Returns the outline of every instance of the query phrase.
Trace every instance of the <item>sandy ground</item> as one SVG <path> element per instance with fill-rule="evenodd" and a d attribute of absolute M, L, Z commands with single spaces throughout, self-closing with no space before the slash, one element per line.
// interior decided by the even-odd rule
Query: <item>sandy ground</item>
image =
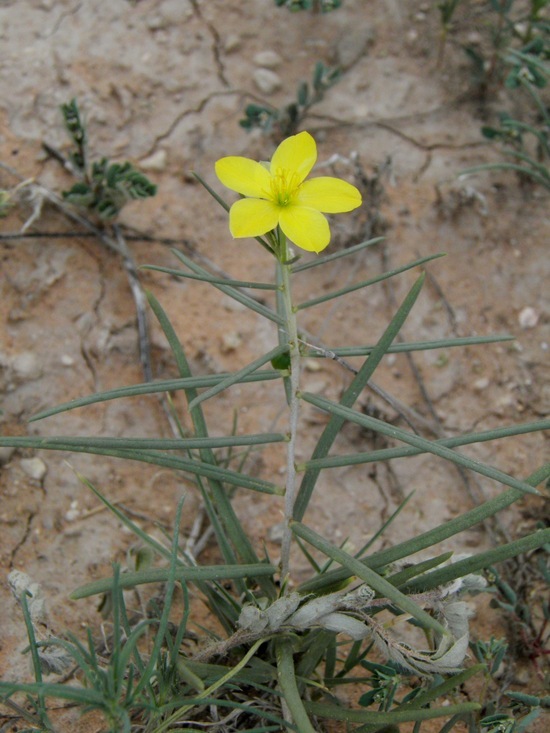
<path fill-rule="evenodd" d="M 504 100 L 498 96 L 483 108 L 471 95 L 467 62 L 452 42 L 441 65 L 436 64 L 437 18 L 426 3 L 346 0 L 344 8 L 329 15 L 289 14 L 269 0 L 242 3 L 237 0 L 115 0 L 102 4 L 69 0 L 4 0 L 0 5 L 0 161 L 0 188 L 11 188 L 30 177 L 57 192 L 72 185 L 70 175 L 41 148 L 43 141 L 63 151 L 68 147 L 58 106 L 76 96 L 87 120 L 92 153 L 135 162 L 159 185 L 156 198 L 126 206 L 120 222 L 149 235 L 182 240 L 181 248 L 241 279 L 270 279 L 271 259 L 252 241 L 231 241 L 224 212 L 190 176 L 194 169 L 221 192 L 212 170 L 215 159 L 230 154 L 269 159 L 276 141 L 258 131 L 249 134 L 237 125 L 246 103 L 263 99 L 277 107 L 292 100 L 300 80 L 310 79 L 316 61 L 344 67 L 344 76 L 301 125 L 317 137 L 320 172 L 339 175 L 364 187 L 365 206 L 355 214 L 334 219 L 334 248 L 350 246 L 374 234 L 385 233 L 386 242 L 331 267 L 304 273 L 295 286 L 304 300 L 430 254 L 446 251 L 447 257 L 430 264 L 425 288 L 402 333 L 407 341 L 495 333 L 514 334 L 516 342 L 415 354 L 416 377 L 404 355 L 387 358 L 374 381 L 449 435 L 543 418 L 549 409 L 548 352 L 550 340 L 547 293 L 548 196 L 542 190 L 520 185 L 512 175 L 500 173 L 457 179 L 467 166 L 498 160 L 498 152 L 483 141 L 479 127 Z M 121 260 L 94 238 L 53 234 L 83 231 L 49 203 L 36 200 L 22 202 L 0 226 L 3 233 L 17 232 L 34 211 L 36 218 L 27 232 L 51 232 L 52 237 L 1 240 L 0 358 L 1 428 L 4 434 L 33 435 L 78 434 L 155 437 L 171 435 L 164 410 L 155 397 L 111 402 L 30 424 L 27 420 L 40 410 L 78 396 L 141 381 L 134 304 Z M 185 529 L 189 532 L 200 503 L 190 483 L 181 476 L 103 458 L 2 449 L 0 481 L 0 601 L 5 609 L 0 628 L 0 675 L 19 678 L 27 674 L 23 620 L 4 579 L 11 568 L 25 571 L 44 588 L 53 632 L 97 621 L 93 602 L 68 602 L 67 593 L 87 580 L 105 575 L 114 560 L 122 561 L 133 540 L 76 479 L 78 470 L 152 532 L 154 521 L 169 528 L 177 498 L 186 491 Z M 348 539 L 359 547 L 412 489 L 417 493 L 384 541 L 415 535 L 502 490 L 493 481 L 471 478 L 467 488 L 458 473 L 438 461 L 422 457 L 385 466 L 335 469 L 325 472 L 305 521 L 336 543 Z M 140 280 L 164 305 L 197 370 L 213 372 L 240 367 L 274 345 L 275 329 L 204 285 L 144 270 Z M 302 326 L 329 346 L 375 342 L 419 271 L 305 312 Z M 236 407 L 239 432 L 287 429 L 280 415 L 281 395 L 270 387 L 241 388 L 208 409 L 216 435 L 230 430 Z M 470 447 L 465 452 L 523 478 L 544 462 L 544 436 L 539 434 Z M 280 506 L 260 496 L 241 493 L 235 504 L 258 547 L 265 541 L 275 557 Z M 349 381 L 349 373 L 333 362 L 317 360 L 306 368 L 306 389 L 334 399 Z M 530 496 L 501 518 L 502 527 L 514 537 L 530 530 L 545 513 L 544 501 Z M 166 244 L 129 241 L 136 264 L 177 265 Z M 176 376 L 168 345 L 151 318 L 154 377 Z M 337 451 L 369 450 L 374 441 L 368 433 L 349 426 L 338 440 Z M 325 420 L 321 413 L 305 409 L 302 459 L 307 457 Z M 283 475 L 283 454 L 274 450 L 256 459 L 253 470 L 267 479 Z M 462 551 L 489 545 L 494 540 L 479 528 L 443 546 Z M 483 607 L 474 635 L 487 637 L 503 628 L 498 613 Z M 400 424 L 394 409 L 366 392 L 360 405 Z M 539 682 L 527 671 L 522 683 L 535 691 Z"/>

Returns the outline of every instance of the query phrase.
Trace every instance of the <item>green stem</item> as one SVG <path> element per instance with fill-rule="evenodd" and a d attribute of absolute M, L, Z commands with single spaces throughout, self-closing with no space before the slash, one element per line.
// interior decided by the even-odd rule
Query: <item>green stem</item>
<path fill-rule="evenodd" d="M 283 588 L 288 577 L 289 571 L 290 547 L 293 534 L 290 528 L 297 491 L 295 458 L 299 412 L 299 401 L 297 396 L 299 389 L 301 359 L 298 336 L 296 311 L 293 305 L 290 280 L 291 276 L 291 266 L 289 262 L 289 252 L 285 235 L 278 229 L 278 247 L 281 278 L 283 316 L 285 320 L 285 328 L 289 351 L 290 363 L 290 387 L 288 391 L 289 411 L 289 432 L 290 438 L 287 451 L 287 466 L 284 511 L 284 529 L 281 553 L 281 577 Z"/>

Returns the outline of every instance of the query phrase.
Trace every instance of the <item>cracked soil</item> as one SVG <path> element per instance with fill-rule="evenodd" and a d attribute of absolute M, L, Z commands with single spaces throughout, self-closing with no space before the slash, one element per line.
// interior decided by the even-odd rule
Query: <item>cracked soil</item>
<path fill-rule="evenodd" d="M 326 268 L 306 272 L 296 283 L 298 298 L 303 301 L 425 256 L 445 251 L 446 257 L 430 263 L 424 291 L 402 331 L 408 341 L 509 332 L 516 341 L 483 346 L 430 351 L 387 358 L 374 381 L 412 409 L 421 429 L 448 435 L 544 418 L 550 405 L 548 286 L 548 194 L 503 172 L 458 179 L 461 169 L 499 159 L 499 151 L 482 140 L 480 126 L 504 101 L 498 97 L 482 105 L 471 96 L 468 65 L 457 43 L 449 43 L 443 65 L 436 65 L 437 17 L 429 3 L 348 0 L 333 14 L 289 13 L 269 0 L 114 0 L 102 4 L 77 0 L 0 0 L 0 190 L 32 178 L 55 193 L 72 186 L 71 176 L 42 147 L 43 141 L 65 153 L 68 145 L 58 106 L 76 96 L 87 121 L 92 155 L 134 161 L 159 187 L 154 199 L 128 205 L 120 218 L 126 232 L 143 232 L 157 241 L 127 240 L 136 265 L 179 266 L 162 237 L 180 241 L 175 246 L 241 280 L 270 280 L 271 260 L 253 241 L 232 241 L 224 213 L 190 174 L 195 170 L 221 193 L 212 165 L 223 154 L 269 159 L 276 143 L 274 137 L 239 127 L 245 104 L 265 100 L 277 108 L 293 100 L 299 81 L 310 79 L 316 61 L 344 68 L 343 76 L 300 126 L 317 137 L 319 169 L 362 185 L 366 204 L 356 213 L 336 218 L 332 226 L 335 250 L 383 233 L 386 241 Z M 0 429 L 7 435 L 171 436 L 162 401 L 153 396 L 108 402 L 31 423 L 28 419 L 41 410 L 76 397 L 142 381 L 134 304 L 121 258 L 45 200 L 28 200 L 23 186 L 18 204 L 0 224 L 3 233 L 17 233 L 34 213 L 26 234 L 50 234 L 0 240 Z M 82 583 L 109 574 L 112 561 L 124 562 L 133 539 L 78 480 L 75 471 L 85 476 L 150 532 L 170 529 L 177 497 L 187 493 L 183 533 L 190 533 L 200 502 L 186 478 L 156 469 L 93 456 L 2 449 L 0 456 L 0 676 L 21 679 L 29 676 L 23 618 L 5 580 L 10 569 L 22 570 L 40 584 L 47 601 L 49 631 L 99 626 L 94 600 L 71 602 L 67 595 Z M 416 493 L 382 541 L 384 545 L 433 527 L 503 489 L 488 479 L 462 476 L 439 461 L 423 456 L 373 467 L 369 464 L 324 472 L 306 521 L 336 544 L 348 540 L 359 548 L 412 490 Z M 142 269 L 139 280 L 164 304 L 197 372 L 237 369 L 275 345 L 273 327 L 205 285 Z M 329 347 L 375 342 L 419 271 L 303 312 L 303 326 Z M 206 408 L 214 434 L 230 432 L 235 410 L 239 432 L 282 430 L 282 392 L 265 384 L 234 389 Z M 468 532 L 441 547 L 463 552 L 524 534 L 549 517 L 543 498 L 528 496 L 501 517 L 499 526 Z M 542 464 L 548 448 L 542 433 L 467 447 L 464 451 L 522 479 Z M 258 548 L 265 542 L 276 558 L 281 506 L 260 494 L 237 493 L 235 504 Z M 307 389 L 335 400 L 349 381 L 349 372 L 331 360 L 308 361 L 304 375 Z M 177 376 L 168 345 L 151 317 L 151 352 L 155 379 Z M 510 633 L 503 615 L 481 602 L 472 625 L 475 638 Z M 335 450 L 346 453 L 380 446 L 380 439 L 351 426 L 342 433 Z M 305 437 L 298 460 L 306 459 L 325 420 L 322 414 L 306 406 L 302 416 Z M 272 480 L 283 475 L 284 456 L 275 449 L 255 458 L 254 472 Z M 394 408 L 373 393 L 361 396 L 361 407 L 406 427 Z M 542 685 L 530 665 L 516 669 L 518 688 L 536 693 Z M 472 30 L 464 18 L 458 34 Z"/>

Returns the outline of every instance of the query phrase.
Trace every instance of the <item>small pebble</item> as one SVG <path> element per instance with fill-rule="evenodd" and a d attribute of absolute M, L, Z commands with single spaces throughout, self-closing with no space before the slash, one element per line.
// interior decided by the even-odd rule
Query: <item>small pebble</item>
<path fill-rule="evenodd" d="M 223 334 L 222 343 L 222 351 L 226 353 L 237 350 L 242 343 L 242 339 L 240 335 L 235 332 Z"/>
<path fill-rule="evenodd" d="M 26 351 L 19 354 L 13 359 L 12 366 L 14 370 L 20 378 L 29 379 L 37 379 L 42 373 L 41 366 L 37 355 L 30 351 Z"/>
<path fill-rule="evenodd" d="M 47 470 L 47 466 L 40 458 L 34 457 L 35 458 L 21 459 L 20 464 L 23 471 L 31 478 L 38 481 L 42 480 L 46 474 Z"/>
<path fill-rule="evenodd" d="M 280 55 L 273 51 L 269 50 L 265 50 L 256 54 L 253 59 L 255 65 L 266 68 L 271 69 L 277 68 L 282 63 L 282 59 Z"/>
<path fill-rule="evenodd" d="M 165 149 L 160 149 L 140 161 L 140 168 L 144 170 L 157 171 L 161 172 L 166 169 L 167 157 L 167 153 Z"/>
<path fill-rule="evenodd" d="M 241 39 L 238 35 L 232 34 L 227 37 L 224 44 L 224 50 L 227 54 L 235 51 L 239 49 L 241 45 Z"/>
<path fill-rule="evenodd" d="M 68 367 L 73 366 L 75 362 L 74 358 L 67 354 L 65 354 L 61 356 L 61 364 Z"/>
<path fill-rule="evenodd" d="M 265 94 L 271 94 L 279 90 L 282 86 L 282 81 L 278 74 L 268 69 L 263 68 L 259 68 L 254 71 L 253 76 L 254 82 L 260 91 Z"/>
<path fill-rule="evenodd" d="M 490 381 L 487 377 L 483 377 L 478 379 L 473 383 L 473 389 L 478 392 L 481 392 L 487 389 L 490 383 Z"/>
<path fill-rule="evenodd" d="M 72 500 L 69 510 L 65 514 L 65 519 L 69 522 L 76 520 L 80 515 L 80 511 L 78 508 L 78 503 L 76 500 Z"/>
<path fill-rule="evenodd" d="M 534 328 L 537 324 L 539 319 L 539 315 L 535 309 L 531 307 L 524 307 L 519 314 L 518 319 L 519 325 L 524 329 Z"/>

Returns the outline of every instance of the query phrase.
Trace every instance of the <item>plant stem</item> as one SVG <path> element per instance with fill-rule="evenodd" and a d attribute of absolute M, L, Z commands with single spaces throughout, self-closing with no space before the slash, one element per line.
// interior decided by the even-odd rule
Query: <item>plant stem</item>
<path fill-rule="evenodd" d="M 292 303 L 291 282 L 291 266 L 288 262 L 290 258 L 286 238 L 282 232 L 278 229 L 279 261 L 281 280 L 283 313 L 290 360 L 290 388 L 287 394 L 289 405 L 289 432 L 290 438 L 287 451 L 287 467 L 284 509 L 284 528 L 281 553 L 281 578 L 282 588 L 286 587 L 286 582 L 289 572 L 290 547 L 293 534 L 290 528 L 296 496 L 296 469 L 295 460 L 299 410 L 299 401 L 297 396 L 300 383 L 300 373 L 301 359 L 297 326 L 296 311 Z"/>

